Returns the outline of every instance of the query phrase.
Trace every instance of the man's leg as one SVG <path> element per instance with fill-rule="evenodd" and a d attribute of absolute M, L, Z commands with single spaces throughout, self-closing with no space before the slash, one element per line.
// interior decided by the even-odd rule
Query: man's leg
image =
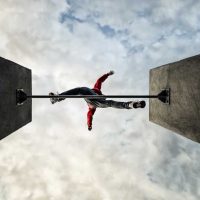
<path fill-rule="evenodd" d="M 111 107 L 121 109 L 131 109 L 131 107 L 129 107 L 130 101 L 128 102 L 122 102 L 110 100 L 100 99 L 96 100 L 90 100 L 92 101 L 92 105 L 93 103 L 96 107 L 103 108 Z"/>
<path fill-rule="evenodd" d="M 67 91 L 63 92 L 57 95 L 96 95 L 96 93 L 94 91 L 87 87 L 78 87 L 71 89 Z M 50 99 L 52 103 L 53 104 L 60 101 L 65 100 L 65 98 L 64 97 L 56 98 L 53 97 L 55 94 L 51 92 L 51 93 L 48 94 L 52 96 L 52 98 Z"/>
<path fill-rule="evenodd" d="M 63 92 L 58 95 L 93 95 L 97 94 L 93 92 L 90 88 L 86 87 L 76 87 L 78 88 L 74 88 L 64 92 Z"/>
<path fill-rule="evenodd" d="M 63 92 L 58 95 L 96 95 L 96 93 L 94 91 L 87 87 L 76 87 L 78 88 L 74 88 L 64 92 Z M 65 99 L 66 98 L 61 98 L 63 97 L 59 98 L 59 101 L 61 101 Z"/>
<path fill-rule="evenodd" d="M 140 108 L 144 108 L 146 105 L 145 101 L 138 101 L 132 102 L 134 101 L 122 102 L 116 101 L 103 99 L 99 99 L 97 100 L 91 100 L 93 105 L 95 105 L 97 107 L 102 108 L 111 107 L 121 109 L 125 109 Z"/>

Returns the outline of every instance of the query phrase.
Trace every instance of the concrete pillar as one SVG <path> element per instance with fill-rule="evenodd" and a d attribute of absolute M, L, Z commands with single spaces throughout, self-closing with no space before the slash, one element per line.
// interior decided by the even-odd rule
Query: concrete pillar
<path fill-rule="evenodd" d="M 149 99 L 149 120 L 159 125 L 175 132 L 196 142 L 200 142 L 200 54 L 180 61 L 164 65 L 150 70 L 150 95 L 160 93 L 161 89 L 170 88 L 171 94 L 170 105 L 164 104 L 156 99 Z"/>
<path fill-rule="evenodd" d="M 0 57 L 0 139 L 1 139 L 7 136 L 21 127 L 32 121 L 32 104 L 31 99 L 29 99 L 22 105 L 16 105 L 16 89 L 18 89 L 23 88 L 26 93 L 31 94 L 32 94 L 32 85 L 31 70 L 21 66 L 13 62 Z"/>

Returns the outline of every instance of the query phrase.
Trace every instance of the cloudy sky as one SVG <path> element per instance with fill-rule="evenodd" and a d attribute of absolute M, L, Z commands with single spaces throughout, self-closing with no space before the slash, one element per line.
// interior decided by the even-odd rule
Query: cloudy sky
<path fill-rule="evenodd" d="M 87 129 L 87 104 L 81 99 L 68 99 L 52 106 L 48 99 L 33 99 L 33 122 L 22 128 L 0 142 L 0 200 L 125 200 L 195 200 L 200 199 L 200 145 L 149 122 L 148 103 L 146 109 L 135 110 L 97 109 L 93 122 L 93 129 L 90 133 Z M 184 58 L 198 54 L 200 49 L 200 1 L 193 0 L 68 0 L 0 0 L 0 56 L 32 69 L 33 79 L 33 94 L 47 94 L 51 91 L 60 92 L 79 86 L 85 86 L 92 87 L 98 77 L 111 70 L 115 70 L 115 74 L 107 79 L 102 88 L 103 94 L 148 94 L 149 84 L 149 69 Z"/>

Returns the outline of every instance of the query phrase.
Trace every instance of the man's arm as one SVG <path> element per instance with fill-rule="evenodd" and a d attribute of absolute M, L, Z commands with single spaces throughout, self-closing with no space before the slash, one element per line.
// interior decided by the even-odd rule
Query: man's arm
<path fill-rule="evenodd" d="M 96 108 L 91 108 L 93 109 L 89 108 L 89 110 L 87 114 L 87 118 L 88 130 L 91 130 L 92 128 L 92 122 L 93 116 L 96 110 Z"/>
<path fill-rule="evenodd" d="M 109 76 L 114 74 L 114 71 L 110 71 L 110 72 L 105 74 L 99 78 L 96 82 L 94 86 L 94 88 L 99 88 L 97 89 L 101 90 L 101 86 L 102 84 L 108 77 Z"/>

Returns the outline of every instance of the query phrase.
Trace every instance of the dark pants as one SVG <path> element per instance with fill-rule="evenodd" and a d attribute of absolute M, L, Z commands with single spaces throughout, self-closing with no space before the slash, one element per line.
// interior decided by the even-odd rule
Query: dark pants
<path fill-rule="evenodd" d="M 94 99 L 96 98 L 84 98 L 86 102 L 92 105 L 97 108 L 97 107 L 101 108 L 105 108 L 110 107 L 122 109 L 130 109 L 129 106 L 129 102 L 122 102 L 110 100 L 106 100 L 106 98 Z M 78 87 L 64 92 L 59 95 L 98 95 L 91 89 L 87 87 Z"/>

